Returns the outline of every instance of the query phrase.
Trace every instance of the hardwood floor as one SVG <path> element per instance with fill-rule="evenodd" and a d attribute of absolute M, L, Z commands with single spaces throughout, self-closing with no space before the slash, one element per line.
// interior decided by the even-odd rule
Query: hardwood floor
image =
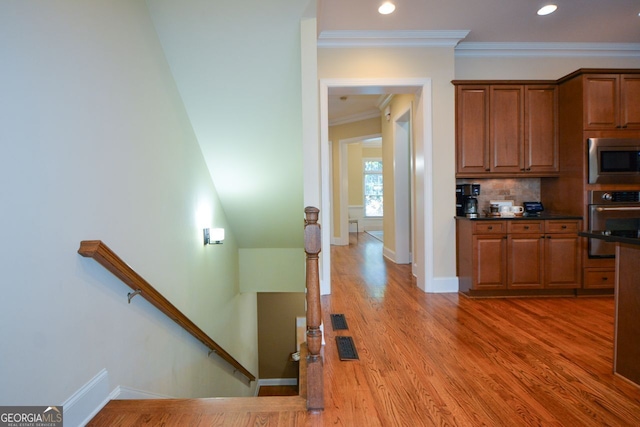
<path fill-rule="evenodd" d="M 358 240 L 352 233 L 350 246 L 332 247 L 332 295 L 323 297 L 325 389 L 325 411 L 307 414 L 299 405 L 289 398 L 248 398 L 255 406 L 223 406 L 213 415 L 216 398 L 192 404 L 190 411 L 166 408 L 162 413 L 162 400 L 155 409 L 146 411 L 144 422 L 149 425 L 262 425 L 421 426 L 445 425 L 456 426 L 640 426 L 640 388 L 612 374 L 613 298 L 591 298 L 469 299 L 457 294 L 426 294 L 417 288 L 408 265 L 396 265 L 382 258 L 382 243 L 365 233 L 359 233 Z M 335 338 L 338 334 L 353 337 L 360 359 L 355 361 L 339 361 Z M 95 425 L 140 425 L 136 422 L 123 421 L 129 413 L 122 405 L 118 413 L 118 404 L 111 408 L 120 421 L 95 418 Z M 349 330 L 332 331 L 330 313 L 345 314 Z"/>
<path fill-rule="evenodd" d="M 261 386 L 259 389 L 258 396 L 295 396 L 299 395 L 299 391 L 297 386 Z"/>

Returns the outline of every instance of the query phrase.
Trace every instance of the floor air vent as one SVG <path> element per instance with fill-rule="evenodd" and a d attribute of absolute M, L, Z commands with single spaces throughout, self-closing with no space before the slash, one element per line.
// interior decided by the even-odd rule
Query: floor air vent
<path fill-rule="evenodd" d="M 333 330 L 348 330 L 348 327 L 345 316 L 344 314 L 330 314 Z"/>
<path fill-rule="evenodd" d="M 337 346 L 340 360 L 357 360 L 359 359 L 352 337 L 344 336 L 337 336 L 336 339 Z"/>

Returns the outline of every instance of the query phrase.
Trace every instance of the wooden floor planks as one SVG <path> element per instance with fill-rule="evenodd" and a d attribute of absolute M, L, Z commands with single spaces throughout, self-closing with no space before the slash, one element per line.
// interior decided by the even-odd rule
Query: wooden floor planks
<path fill-rule="evenodd" d="M 408 264 L 399 266 L 383 259 L 381 242 L 362 232 L 357 241 L 353 235 L 349 246 L 332 247 L 332 295 L 322 297 L 324 324 L 330 325 L 330 313 L 343 313 L 349 325 L 349 331 L 325 329 L 325 410 L 321 413 L 306 413 L 299 400 L 279 401 L 275 398 L 229 399 L 236 403 L 207 405 L 207 401 L 189 400 L 186 408 L 178 409 L 179 403 L 158 401 L 154 406 L 111 403 L 94 420 L 93 425 L 170 425 L 351 426 L 481 426 L 640 426 L 640 388 L 612 374 L 613 330 L 613 298 L 565 298 L 471 299 L 455 294 L 426 294 L 417 288 Z M 360 359 L 353 361 L 339 361 L 334 337 L 347 334 L 353 337 Z M 274 399 L 263 405 L 253 399 Z"/>

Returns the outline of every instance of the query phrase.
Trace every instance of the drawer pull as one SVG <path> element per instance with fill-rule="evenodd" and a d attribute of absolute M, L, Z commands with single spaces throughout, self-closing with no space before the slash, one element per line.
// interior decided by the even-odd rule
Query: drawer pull
<path fill-rule="evenodd" d="M 566 225 L 562 225 L 561 227 L 562 229 L 566 229 L 568 227 Z"/>
<path fill-rule="evenodd" d="M 529 226 L 525 226 L 524 228 L 525 230 L 529 230 Z"/>
<path fill-rule="evenodd" d="M 602 277 L 603 282 L 604 281 L 607 281 L 608 279 L 608 277 Z"/>
<path fill-rule="evenodd" d="M 492 226 L 488 226 L 488 229 L 491 230 L 494 228 Z"/>

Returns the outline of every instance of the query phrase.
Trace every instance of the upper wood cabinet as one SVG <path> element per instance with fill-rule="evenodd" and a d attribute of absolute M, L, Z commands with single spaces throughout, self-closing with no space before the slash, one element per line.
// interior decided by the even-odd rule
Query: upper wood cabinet
<path fill-rule="evenodd" d="M 584 130 L 636 129 L 640 129 L 640 74 L 590 74 L 583 76 L 584 98 Z"/>
<path fill-rule="evenodd" d="M 457 174 L 481 175 L 490 172 L 489 161 L 489 85 L 463 85 L 456 88 L 456 170 Z"/>
<path fill-rule="evenodd" d="M 456 177 L 509 176 L 552 176 L 558 173 L 557 90 L 554 84 L 487 84 L 457 83 L 456 88 Z"/>
<path fill-rule="evenodd" d="M 524 87 L 525 95 L 525 168 L 527 172 L 542 173 L 557 173 L 559 169 L 558 152 L 558 93 L 556 85 L 527 85 Z"/>

